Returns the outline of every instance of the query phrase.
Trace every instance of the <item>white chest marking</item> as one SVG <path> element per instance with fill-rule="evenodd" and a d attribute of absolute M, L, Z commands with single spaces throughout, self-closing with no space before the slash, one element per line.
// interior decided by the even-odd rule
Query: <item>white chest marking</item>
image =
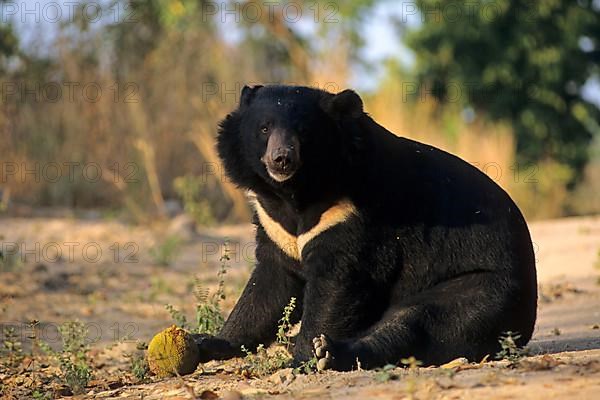
<path fill-rule="evenodd" d="M 300 261 L 303 248 L 313 239 L 325 231 L 339 224 L 344 222 L 353 215 L 357 215 L 358 213 L 353 203 L 348 200 L 342 200 L 331 207 L 322 213 L 317 224 L 308 231 L 296 236 L 291 234 L 282 227 L 280 223 L 271 218 L 256 198 L 252 199 L 258 216 L 259 222 L 271 240 L 284 252 L 292 258 Z"/>

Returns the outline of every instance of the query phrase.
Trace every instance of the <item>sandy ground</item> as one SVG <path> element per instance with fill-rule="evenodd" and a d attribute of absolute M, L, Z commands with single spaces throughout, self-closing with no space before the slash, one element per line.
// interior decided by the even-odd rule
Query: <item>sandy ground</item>
<path fill-rule="evenodd" d="M 195 303 L 193 292 L 197 283 L 213 291 L 217 285 L 216 275 L 225 238 L 229 239 L 231 266 L 226 276 L 224 310 L 229 311 L 243 287 L 253 264 L 252 228 L 248 225 L 223 227 L 192 234 L 180 220 L 170 226 L 130 227 L 108 221 L 85 221 L 70 219 L 0 219 L 0 241 L 4 255 L 16 253 L 9 264 L 0 269 L 0 322 L 3 328 L 14 328 L 23 348 L 18 360 L 5 349 L 0 356 L 0 398 L 31 398 L 36 390 L 36 396 L 59 397 L 68 393 L 53 362 L 46 359 L 33 344 L 31 322 L 37 319 L 36 337 L 58 350 L 60 345 L 56 329 L 62 322 L 77 319 L 87 324 L 91 346 L 90 357 L 94 377 L 80 398 L 166 398 L 269 398 L 396 399 L 557 398 L 600 399 L 600 271 L 600 217 L 537 222 L 530 225 L 536 254 L 540 287 L 539 316 L 534 338 L 528 347 L 529 356 L 514 362 L 457 363 L 441 368 L 397 368 L 386 371 L 327 372 L 304 375 L 285 370 L 257 379 L 238 373 L 245 361 L 212 362 L 202 366 L 193 374 L 181 378 L 159 379 L 150 376 L 143 382 L 132 376 L 129 357 L 138 341 L 149 341 L 152 336 L 173 322 L 164 305 L 168 302 L 192 319 Z M 170 266 L 157 265 L 159 256 L 150 254 L 173 233 L 185 238 L 173 248 L 174 256 Z"/>

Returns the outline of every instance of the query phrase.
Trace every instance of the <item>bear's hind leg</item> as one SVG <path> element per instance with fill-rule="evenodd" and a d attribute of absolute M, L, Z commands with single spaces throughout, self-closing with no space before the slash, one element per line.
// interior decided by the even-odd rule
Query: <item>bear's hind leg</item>
<path fill-rule="evenodd" d="M 362 337 L 346 340 L 332 340 L 325 335 L 318 336 L 312 341 L 319 369 L 350 370 L 357 367 L 357 361 L 365 370 L 391 364 L 398 364 L 401 359 L 413 356 L 427 365 L 442 364 L 458 357 L 478 361 L 487 354 L 494 356 L 499 347 L 498 338 L 506 330 L 521 333 L 520 345 L 524 345 L 531 337 L 535 316 L 536 294 L 519 287 L 503 285 L 506 280 L 492 272 L 478 272 L 461 276 L 440 284 L 392 308 L 372 327 Z"/>

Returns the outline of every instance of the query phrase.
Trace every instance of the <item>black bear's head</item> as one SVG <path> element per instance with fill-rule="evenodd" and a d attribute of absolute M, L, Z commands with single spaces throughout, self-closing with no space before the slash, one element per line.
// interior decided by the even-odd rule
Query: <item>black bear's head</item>
<path fill-rule="evenodd" d="M 358 122 L 364 115 L 362 101 L 355 92 L 348 90 L 335 94 L 308 87 L 272 86 L 243 87 L 238 108 L 221 121 L 218 139 L 218 151 L 227 173 L 238 186 L 255 190 L 266 187 L 272 190 L 284 190 L 291 193 L 304 189 L 308 186 L 316 187 L 321 182 L 332 184 L 339 178 L 341 171 L 347 169 L 349 160 L 356 155 L 362 140 Z"/>

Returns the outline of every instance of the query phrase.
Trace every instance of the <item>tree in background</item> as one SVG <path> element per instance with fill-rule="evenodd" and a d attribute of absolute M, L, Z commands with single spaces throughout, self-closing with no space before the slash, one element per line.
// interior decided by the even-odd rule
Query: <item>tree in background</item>
<path fill-rule="evenodd" d="M 509 121 L 515 133 L 518 161 L 530 164 L 553 160 L 565 167 L 568 176 L 562 181 L 571 189 L 576 183 L 588 158 L 588 147 L 593 136 L 599 129 L 597 122 L 600 116 L 598 108 L 582 97 L 581 87 L 600 72 L 600 10 L 597 2 L 589 0 L 544 0 L 540 1 L 518 0 L 498 0 L 493 2 L 461 0 L 415 0 L 421 22 L 416 28 L 407 30 L 406 43 L 416 52 L 416 74 L 419 85 L 442 102 L 458 102 L 493 120 Z M 410 5 L 403 4 L 404 12 L 411 12 Z"/>
<path fill-rule="evenodd" d="M 12 25 L 1 20 L 0 21 L 0 82 L 4 83 L 7 78 L 8 73 L 7 68 L 7 61 L 13 56 L 17 54 L 18 48 L 18 43 L 17 36 L 14 34 Z M 6 122 L 5 114 L 9 111 L 0 108 L 0 131 L 4 131 L 4 125 Z M 6 136 L 3 141 L 5 143 L 0 145 L 0 154 L 8 149 L 9 147 Z M 0 8 L 5 1 L 4 0 L 0 0 Z M 3 205 L 1 197 L 0 199 L 0 208 Z M 0 94 L 4 91 L 4 87 L 1 87 Z M 2 100 L 0 99 L 0 105 Z"/>
<path fill-rule="evenodd" d="M 17 37 L 14 33 L 11 25 L 7 23 L 0 19 L 0 73 L 4 72 L 4 64 L 7 58 L 13 55 L 17 51 L 18 45 Z M 6 1 L 0 0 L 0 5 Z"/>
<path fill-rule="evenodd" d="M 0 73 L 4 68 L 4 63 L 5 59 L 13 55 L 17 48 L 17 40 L 16 36 L 12 33 L 12 26 L 0 23 Z"/>

